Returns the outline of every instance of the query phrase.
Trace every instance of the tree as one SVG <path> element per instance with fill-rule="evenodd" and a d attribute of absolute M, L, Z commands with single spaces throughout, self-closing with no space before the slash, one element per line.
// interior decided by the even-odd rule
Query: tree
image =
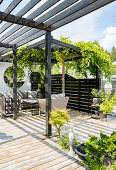
<path fill-rule="evenodd" d="M 116 47 L 113 46 L 111 49 L 111 58 L 113 62 L 116 61 Z"/>

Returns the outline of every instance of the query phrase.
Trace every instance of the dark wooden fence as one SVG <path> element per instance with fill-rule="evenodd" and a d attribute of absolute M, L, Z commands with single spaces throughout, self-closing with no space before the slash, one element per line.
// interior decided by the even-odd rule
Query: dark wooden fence
<path fill-rule="evenodd" d="M 81 111 L 90 113 L 91 109 L 92 100 L 93 96 L 92 96 L 91 92 L 93 88 L 98 88 L 98 79 L 76 79 L 68 75 L 65 75 L 65 92 L 66 96 L 69 96 L 69 99 L 67 107 L 73 109 Z M 62 93 L 62 75 L 58 74 L 56 75 L 52 75 L 52 94 L 55 93 Z"/>

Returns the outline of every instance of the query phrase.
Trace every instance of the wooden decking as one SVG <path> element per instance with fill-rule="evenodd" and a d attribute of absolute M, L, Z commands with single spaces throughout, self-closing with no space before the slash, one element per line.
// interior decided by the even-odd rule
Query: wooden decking
<path fill-rule="evenodd" d="M 18 120 L 13 120 L 12 118 L 2 119 L 0 121 L 0 168 L 1 170 L 5 169 L 12 170 L 22 169 L 20 170 L 28 169 L 41 170 L 45 169 L 49 170 L 64 169 L 62 170 L 75 169 L 81 169 L 80 164 L 76 159 L 72 158 L 66 154 L 50 145 L 45 141 L 41 140 L 43 137 L 45 133 L 45 117 L 36 115 L 37 116 L 23 117 L 18 118 Z"/>
<path fill-rule="evenodd" d="M 28 115 L 24 114 L 16 120 L 14 120 L 11 118 L 4 119 L 0 119 L 0 170 L 5 170 L 3 169 L 9 170 L 26 169 L 43 170 L 41 169 L 50 170 L 55 170 L 59 169 L 66 170 L 71 170 L 75 169 L 79 170 L 84 169 L 81 165 L 79 161 L 77 161 L 77 159 L 72 158 L 63 152 L 54 147 L 53 146 L 53 142 L 52 138 L 48 140 L 49 139 L 45 139 L 45 115 L 41 115 L 40 118 L 38 115 L 32 116 L 27 113 L 27 114 Z M 79 114 L 81 113 L 75 111 L 71 111 L 70 113 L 71 117 L 71 120 L 69 124 L 68 124 L 63 128 L 62 133 L 63 133 L 67 132 L 70 126 L 73 127 L 74 134 L 76 135 L 78 140 L 85 142 L 88 138 L 89 135 L 94 135 L 99 137 L 100 132 L 102 132 L 108 135 L 109 135 L 113 132 L 112 131 L 116 130 L 116 117 L 108 116 L 107 122 L 106 120 L 103 120 L 93 119 L 87 114 Z M 54 128 L 53 131 L 55 133 Z M 50 143 L 49 141 L 51 141 L 51 145 Z"/>

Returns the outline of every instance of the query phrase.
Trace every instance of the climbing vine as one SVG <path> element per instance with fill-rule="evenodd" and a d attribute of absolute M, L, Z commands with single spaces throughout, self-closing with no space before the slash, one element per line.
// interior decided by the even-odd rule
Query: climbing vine
<path fill-rule="evenodd" d="M 44 61 L 45 57 L 45 50 L 41 49 L 43 50 L 29 49 L 28 46 L 25 47 L 21 47 L 23 48 L 18 49 L 17 54 L 17 64 L 21 66 L 23 68 L 28 67 L 30 71 L 31 70 L 33 69 L 33 65 L 34 63 L 38 63 L 39 65 L 40 61 Z"/>
<path fill-rule="evenodd" d="M 67 70 L 73 70 L 73 72 L 78 73 L 77 76 L 80 75 L 87 77 L 88 70 L 89 72 L 90 70 L 90 74 L 95 77 L 96 75 L 96 65 L 99 69 L 99 74 L 100 76 L 103 75 L 108 79 L 113 75 L 114 67 L 113 63 L 112 63 L 110 55 L 104 51 L 104 50 L 99 44 L 97 41 L 92 42 L 94 43 L 89 42 L 85 43 L 86 42 L 81 41 L 74 43 L 68 38 L 70 37 L 63 38 L 65 37 L 60 37 L 61 42 L 62 41 L 76 46 L 79 47 L 81 55 L 82 55 L 81 59 L 75 60 L 74 61 L 74 56 L 78 55 L 77 54 L 77 52 L 71 49 L 64 48 L 60 49 L 57 49 L 52 52 L 52 57 L 56 57 L 56 61 L 57 60 L 59 65 L 61 65 L 62 61 L 65 60 L 72 60 L 66 63 L 66 72 L 68 72 Z M 31 70 L 33 69 L 33 63 L 35 62 L 39 64 L 40 64 L 40 62 L 45 60 L 45 49 L 35 50 L 37 49 L 29 49 L 28 46 L 27 46 L 19 49 L 18 48 L 17 54 L 17 58 L 18 66 L 20 66 L 22 68 L 28 67 L 30 71 Z"/>
<path fill-rule="evenodd" d="M 60 50 L 56 50 L 55 53 L 57 61 L 62 61 L 62 59 L 68 60 L 66 59 L 72 59 L 72 61 L 71 62 L 67 62 L 66 65 L 67 68 L 74 71 L 87 78 L 88 70 L 92 76 L 95 77 L 96 75 L 96 66 L 98 67 L 99 71 L 99 76 L 101 77 L 102 75 L 109 80 L 113 74 L 114 70 L 114 66 L 111 60 L 111 56 L 106 52 L 104 50 L 99 44 L 97 41 L 92 42 L 94 43 L 89 42 L 85 43 L 86 42 L 81 41 L 74 43 L 72 43 L 69 39 L 69 37 L 65 38 L 61 37 L 60 40 L 62 41 L 76 46 L 79 47 L 81 55 L 82 55 L 81 59 L 75 60 L 73 60 L 73 59 L 76 54 L 77 53 L 73 51 L 75 50 L 70 51 L 70 49 L 66 49 L 60 52 Z"/>
<path fill-rule="evenodd" d="M 57 61 L 61 64 L 63 60 L 69 60 L 67 59 L 73 60 L 74 58 L 72 57 L 78 53 L 73 50 L 68 48 L 63 47 L 65 48 L 57 49 L 53 52 L 53 54 L 56 58 Z M 68 39 L 70 38 L 68 37 L 65 38 L 61 36 L 60 39 L 60 41 L 62 41 L 69 44 L 73 45 L 72 41 Z"/>
<path fill-rule="evenodd" d="M 96 65 L 99 69 L 99 74 L 100 76 L 104 75 L 106 77 L 104 78 L 111 79 L 109 78 L 113 75 L 114 67 L 114 66 L 111 60 L 111 56 L 107 53 L 104 50 L 99 44 L 97 41 L 92 42 L 94 43 L 88 42 L 86 43 L 82 41 L 79 42 L 74 44 L 74 45 L 79 47 L 80 49 L 81 55 L 82 53 L 82 58 L 76 62 L 76 64 L 78 71 L 82 73 L 86 78 L 87 76 L 87 71 L 89 70 L 91 74 L 91 75 L 95 77 L 96 73 Z"/>

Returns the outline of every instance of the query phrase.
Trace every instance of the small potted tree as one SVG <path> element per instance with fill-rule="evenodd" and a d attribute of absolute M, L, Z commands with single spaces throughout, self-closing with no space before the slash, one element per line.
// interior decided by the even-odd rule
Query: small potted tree
<path fill-rule="evenodd" d="M 115 92 L 113 97 L 111 99 L 110 97 L 110 93 L 109 90 L 107 94 L 105 94 L 104 98 L 103 96 L 101 100 L 103 101 L 99 104 L 96 105 L 99 106 L 99 117 L 102 118 L 106 118 L 107 117 L 107 113 L 112 113 L 113 111 L 113 107 L 116 103 L 116 92 Z"/>
<path fill-rule="evenodd" d="M 55 109 L 55 110 L 51 112 L 50 121 L 51 124 L 56 128 L 59 138 L 61 137 L 61 130 L 64 124 L 68 122 L 69 122 L 70 118 L 69 113 L 68 114 L 69 110 L 65 109 Z"/>

